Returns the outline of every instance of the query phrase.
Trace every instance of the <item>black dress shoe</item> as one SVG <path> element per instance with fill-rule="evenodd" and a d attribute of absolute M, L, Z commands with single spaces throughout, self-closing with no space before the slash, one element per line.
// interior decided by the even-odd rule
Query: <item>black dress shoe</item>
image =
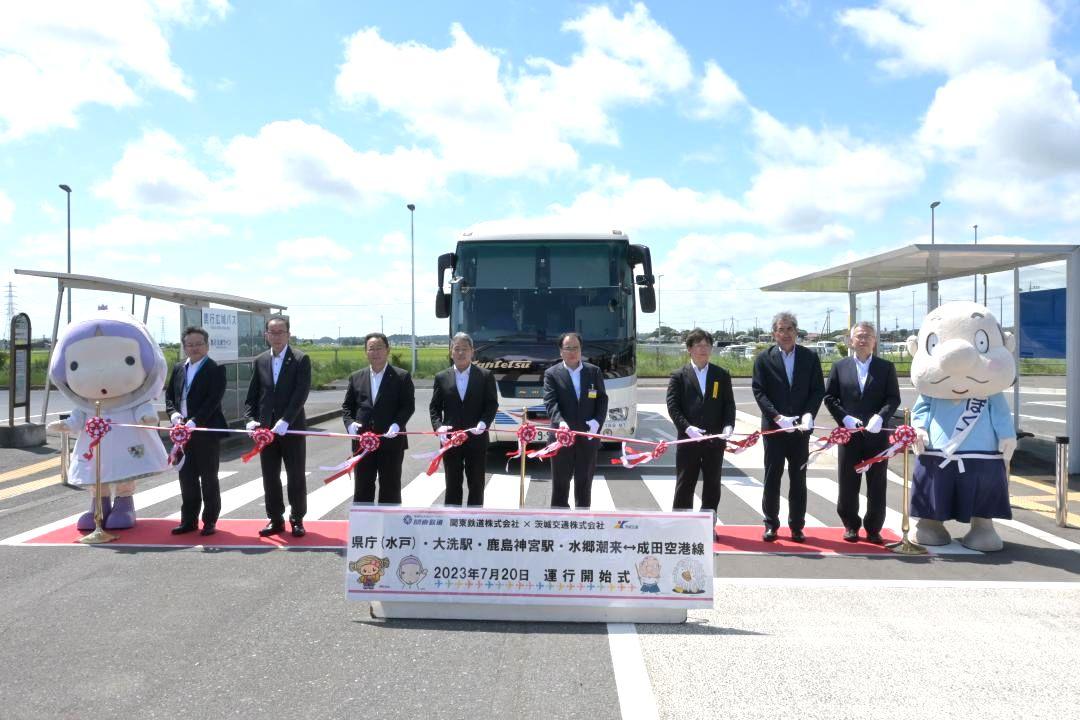
<path fill-rule="evenodd" d="M 776 541 L 777 537 L 777 530 L 772 528 L 766 528 L 763 534 L 762 539 L 766 542 L 772 542 Z"/>
<path fill-rule="evenodd" d="M 804 543 L 806 539 L 804 532 L 800 529 L 791 529 L 791 541 L 798 543 Z"/>
<path fill-rule="evenodd" d="M 216 534 L 216 527 L 215 523 L 204 523 L 203 527 L 200 531 L 200 536 L 210 536 Z"/>
<path fill-rule="evenodd" d="M 263 528 L 258 531 L 258 535 L 261 537 L 266 537 L 282 533 L 285 531 L 284 521 L 271 521 Z"/>
<path fill-rule="evenodd" d="M 306 535 L 306 529 L 304 528 L 302 520 L 290 520 L 292 536 L 298 538 Z"/>
<path fill-rule="evenodd" d="M 843 540 L 849 542 L 853 543 L 857 542 L 859 538 L 857 530 L 848 528 L 843 532 Z"/>
<path fill-rule="evenodd" d="M 193 523 L 181 523 L 181 524 L 171 529 L 171 534 L 178 535 L 189 533 L 194 531 L 197 529 L 197 525 Z"/>
<path fill-rule="evenodd" d="M 881 532 L 867 532 L 867 541 L 873 544 L 878 545 L 884 545 L 884 539 L 880 533 Z"/>

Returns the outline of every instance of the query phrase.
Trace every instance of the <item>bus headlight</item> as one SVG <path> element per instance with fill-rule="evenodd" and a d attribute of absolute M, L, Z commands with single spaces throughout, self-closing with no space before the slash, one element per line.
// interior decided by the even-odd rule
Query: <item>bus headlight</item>
<path fill-rule="evenodd" d="M 608 421 L 615 422 L 625 422 L 628 416 L 629 408 L 625 407 L 619 407 L 617 408 L 609 408 L 607 416 Z"/>

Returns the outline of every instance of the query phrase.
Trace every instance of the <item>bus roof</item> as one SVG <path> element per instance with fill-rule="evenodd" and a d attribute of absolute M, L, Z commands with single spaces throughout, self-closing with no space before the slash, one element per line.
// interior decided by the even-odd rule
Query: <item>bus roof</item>
<path fill-rule="evenodd" d="M 528 232 L 514 231 L 512 225 L 502 225 L 498 227 L 475 226 L 459 233 L 457 240 L 461 242 L 486 241 L 575 241 L 579 240 L 594 241 L 609 241 L 613 240 L 628 241 L 629 237 L 620 230 L 614 229 L 604 232 L 568 232 L 563 230 L 546 232 L 529 228 Z"/>

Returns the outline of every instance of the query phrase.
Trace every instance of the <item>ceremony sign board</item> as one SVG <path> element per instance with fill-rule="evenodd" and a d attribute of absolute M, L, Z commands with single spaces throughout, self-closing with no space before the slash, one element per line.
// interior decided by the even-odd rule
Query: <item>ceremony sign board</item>
<path fill-rule="evenodd" d="M 410 508 L 356 504 L 351 507 L 346 555 L 346 594 L 352 600 L 433 604 L 475 604 L 620 608 L 712 608 L 713 597 L 712 513 L 604 512 L 535 509 L 509 510 L 474 508 Z"/>
<path fill-rule="evenodd" d="M 207 332 L 209 336 L 209 355 L 217 362 L 237 359 L 239 355 L 238 312 L 234 310 L 218 308 L 202 308 L 202 326 Z"/>

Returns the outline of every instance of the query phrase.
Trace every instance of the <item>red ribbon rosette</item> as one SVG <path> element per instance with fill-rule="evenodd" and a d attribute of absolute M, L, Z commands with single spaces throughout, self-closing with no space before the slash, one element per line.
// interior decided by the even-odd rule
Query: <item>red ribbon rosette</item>
<path fill-rule="evenodd" d="M 524 421 L 519 427 L 516 433 L 518 441 L 518 449 L 506 454 L 509 459 L 519 458 L 529 443 L 535 441 L 539 433 L 535 425 Z"/>
<path fill-rule="evenodd" d="M 561 428 L 554 433 L 555 440 L 543 448 L 528 453 L 527 457 L 532 458 L 547 459 L 557 454 L 562 448 L 571 446 L 575 443 L 576 436 L 574 432 L 568 429 Z"/>
<path fill-rule="evenodd" d="M 726 451 L 731 454 L 737 454 L 755 445 L 761 437 L 760 431 L 755 431 L 742 440 L 738 440 L 728 439 L 727 444 Z"/>
<path fill-rule="evenodd" d="M 363 433 L 357 438 L 358 452 L 343 463 L 334 467 L 324 467 L 320 466 L 320 470 L 331 470 L 333 474 L 323 480 L 325 485 L 340 477 L 349 473 L 367 454 L 377 451 L 381 443 L 380 436 L 372 432 L 368 431 Z"/>
<path fill-rule="evenodd" d="M 93 459 L 93 450 L 100 444 L 101 440 L 111 429 L 111 420 L 97 416 L 88 418 L 85 424 L 84 429 L 91 440 L 86 452 L 82 456 L 84 459 L 89 460 Z"/>
<path fill-rule="evenodd" d="M 816 438 L 814 444 L 814 448 L 809 452 L 807 461 L 801 468 L 805 468 L 814 462 L 820 454 L 828 450 L 836 445 L 844 445 L 848 444 L 853 436 L 853 431 L 844 427 L 838 426 L 831 431 L 828 436 Z"/>
<path fill-rule="evenodd" d="M 263 449 L 274 441 L 276 435 L 268 428 L 262 427 L 258 427 L 250 433 L 255 445 L 252 449 L 242 456 L 242 461 L 246 463 L 259 454 Z"/>
<path fill-rule="evenodd" d="M 183 457 L 186 445 L 192 437 L 192 430 L 184 424 L 179 424 L 172 427 L 169 432 L 169 437 L 173 444 L 173 446 L 168 458 L 169 465 L 180 467 L 184 461 Z"/>
<path fill-rule="evenodd" d="M 434 455 L 425 473 L 429 476 L 436 472 L 440 464 L 445 453 L 453 448 L 463 446 L 468 439 L 468 433 L 465 431 L 457 431 L 450 434 L 446 441 Z"/>
<path fill-rule="evenodd" d="M 854 470 L 860 473 L 864 471 L 877 462 L 887 461 L 901 451 L 915 442 L 916 434 L 914 428 L 908 425 L 901 425 L 889 436 L 890 446 L 880 453 L 855 465 Z"/>

